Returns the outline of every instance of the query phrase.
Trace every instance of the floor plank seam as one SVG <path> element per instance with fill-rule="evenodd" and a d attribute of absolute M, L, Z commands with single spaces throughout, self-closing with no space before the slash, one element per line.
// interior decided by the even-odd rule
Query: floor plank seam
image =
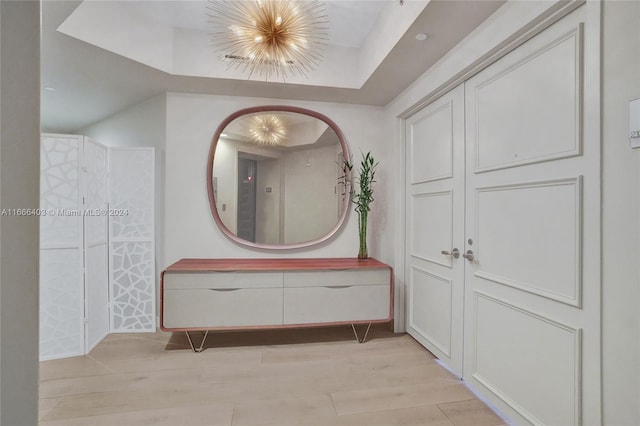
<path fill-rule="evenodd" d="M 119 372 L 108 365 L 97 359 L 91 356 L 91 354 L 89 354 L 85 356 L 86 358 L 90 359 L 98 364 L 104 368 L 110 371 L 115 374 L 118 374 Z"/>
<path fill-rule="evenodd" d="M 234 404 L 231 411 L 231 416 L 229 426 L 233 426 L 234 424 L 234 419 L 236 411 L 236 409 L 235 404 Z"/>
<path fill-rule="evenodd" d="M 332 392 L 329 392 L 327 395 L 331 401 L 334 411 L 335 415 L 339 417 L 340 415 L 338 412 L 335 402 L 332 395 Z"/>
<path fill-rule="evenodd" d="M 445 417 L 451 425 L 455 425 L 455 424 L 451 419 L 441 407 L 442 404 L 435 404 L 435 405 L 437 408 Z"/>

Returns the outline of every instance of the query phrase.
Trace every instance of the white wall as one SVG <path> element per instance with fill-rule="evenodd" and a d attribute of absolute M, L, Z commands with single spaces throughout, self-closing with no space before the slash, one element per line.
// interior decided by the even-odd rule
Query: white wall
<path fill-rule="evenodd" d="M 389 160 L 392 147 L 384 133 L 385 129 L 382 109 L 373 107 L 312 102 L 170 93 L 167 97 L 166 176 L 165 258 L 167 265 L 181 258 L 190 257 L 214 258 L 269 257 L 293 256 L 298 257 L 356 257 L 358 249 L 357 218 L 353 213 L 348 216 L 346 226 L 332 239 L 319 247 L 283 252 L 270 252 L 240 247 L 226 238 L 217 228 L 209 208 L 206 184 L 206 164 L 212 137 L 219 123 L 230 114 L 240 109 L 256 105 L 283 104 L 304 107 L 324 114 L 334 120 L 344 133 L 355 160 L 359 161 L 361 151 L 371 150 L 375 157 L 381 160 L 376 191 L 376 200 L 370 224 L 370 255 L 386 262 L 393 262 L 393 245 L 381 242 L 393 240 L 393 211 L 387 194 L 391 193 L 392 182 L 386 179 L 391 176 L 394 165 Z"/>
<path fill-rule="evenodd" d="M 40 63 L 39 58 L 40 38 L 40 5 L 38 1 L 2 2 L 0 6 L 0 200 L 0 209 L 27 208 L 35 209 L 39 207 L 40 83 Z M 4 425 L 36 425 L 38 421 L 38 345 L 39 309 L 38 286 L 39 224 L 38 216 L 0 216 L 0 233 L 2 237 L 0 245 L 0 327 L 0 423 Z"/>
<path fill-rule="evenodd" d="M 640 307 L 640 269 L 638 261 L 640 257 L 640 150 L 631 150 L 628 145 L 629 118 L 628 101 L 640 97 L 640 1 L 606 1 L 603 7 L 603 29 L 602 168 L 602 308 L 603 418 L 606 425 L 640 425 L 640 371 Z M 537 22 L 554 6 L 553 2 L 510 2 L 500 9 L 386 107 L 388 119 L 394 123 L 394 141 L 398 188 L 402 188 L 404 157 L 400 116 L 419 107 L 428 95 L 441 91 L 450 79 L 467 74 L 475 62 L 480 60 L 494 48 L 503 46 L 531 22 Z M 396 241 L 397 276 L 396 285 L 402 288 L 404 281 L 403 268 L 404 241 L 399 231 Z M 404 229 L 404 218 L 402 212 L 397 216 L 396 229 Z M 403 206 L 404 194 L 399 190 L 394 200 L 396 205 Z M 600 6 L 600 2 L 591 2 L 588 6 L 592 10 Z"/>
<path fill-rule="evenodd" d="M 162 94 L 113 115 L 76 132 L 88 136 L 100 143 L 108 146 L 121 147 L 155 147 L 159 149 L 164 149 L 164 145 L 166 129 L 165 125 L 166 107 L 166 95 Z"/>
<path fill-rule="evenodd" d="M 612 1 L 604 3 L 603 28 L 603 125 L 602 129 L 603 189 L 602 215 L 603 253 L 602 266 L 603 366 L 604 423 L 610 425 L 636 425 L 640 423 L 640 283 L 640 149 L 632 150 L 629 146 L 629 100 L 640 98 L 640 1 Z"/>
<path fill-rule="evenodd" d="M 220 218 L 225 225 L 231 232 L 236 233 L 236 226 L 237 216 L 236 212 L 237 196 L 237 147 L 234 142 L 221 138 L 217 145 L 217 151 L 214 160 L 214 177 L 217 186 L 216 197 L 216 204 Z"/>
<path fill-rule="evenodd" d="M 287 152 L 284 158 L 284 241 L 289 244 L 313 240 L 321 237 L 334 227 L 339 218 L 335 190 L 339 168 L 335 146 L 322 146 Z"/>
<path fill-rule="evenodd" d="M 281 159 L 260 159 L 257 164 L 256 193 L 256 241 L 268 244 L 281 244 L 283 239 L 281 237 L 281 191 L 280 184 L 282 180 Z M 266 192 L 267 187 L 271 188 L 271 192 Z"/>
<path fill-rule="evenodd" d="M 79 134 L 88 136 L 95 141 L 104 145 L 114 147 L 155 147 L 156 177 L 155 206 L 156 276 L 156 282 L 159 287 L 159 274 L 163 270 L 164 260 L 164 181 L 166 126 L 166 95 L 162 94 L 118 113 L 77 132 Z"/>

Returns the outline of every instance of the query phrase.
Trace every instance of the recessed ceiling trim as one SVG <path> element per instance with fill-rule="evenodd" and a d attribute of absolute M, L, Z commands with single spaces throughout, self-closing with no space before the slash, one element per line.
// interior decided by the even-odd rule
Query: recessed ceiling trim
<path fill-rule="evenodd" d="M 177 8 L 181 2 L 149 2 L 141 1 L 117 2 L 83 1 L 58 28 L 60 32 L 122 56 L 171 74 L 181 76 L 264 81 L 264 76 L 255 75 L 248 78 L 242 66 L 230 66 L 229 61 L 224 62 L 224 53 L 216 54 L 211 44 L 210 35 L 202 30 L 201 22 L 195 22 L 192 30 L 186 28 L 185 17 L 181 18 L 181 27 L 174 26 L 166 19 L 155 19 L 151 10 L 155 7 L 166 7 L 170 4 Z M 354 89 L 361 88 L 429 2 L 425 0 L 411 1 L 402 6 L 395 2 L 386 2 L 382 8 L 379 3 L 366 1 L 358 2 L 341 2 L 350 6 L 341 13 L 355 13 L 359 7 L 372 23 L 368 25 L 371 29 L 358 48 L 336 44 L 327 45 L 323 54 L 324 58 L 317 68 L 306 76 L 302 75 L 288 76 L 280 82 L 291 84 Z M 342 27 L 330 30 L 338 35 L 350 31 L 356 31 L 347 20 L 341 19 Z M 339 13 L 340 8 L 333 7 L 334 14 Z M 329 38 L 335 40 L 336 34 Z"/>

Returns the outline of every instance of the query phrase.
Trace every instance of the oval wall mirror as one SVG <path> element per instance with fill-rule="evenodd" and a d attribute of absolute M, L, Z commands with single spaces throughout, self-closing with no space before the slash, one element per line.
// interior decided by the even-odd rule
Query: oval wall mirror
<path fill-rule="evenodd" d="M 349 207 L 349 200 L 344 187 L 343 159 L 350 157 L 343 133 L 334 122 L 322 114 L 302 108 L 285 106 L 260 106 L 237 111 L 222 122 L 213 136 L 207 167 L 207 186 L 211 211 L 216 223 L 225 235 L 239 244 L 263 249 L 290 249 L 308 247 L 325 241 L 335 234 L 342 225 Z"/>

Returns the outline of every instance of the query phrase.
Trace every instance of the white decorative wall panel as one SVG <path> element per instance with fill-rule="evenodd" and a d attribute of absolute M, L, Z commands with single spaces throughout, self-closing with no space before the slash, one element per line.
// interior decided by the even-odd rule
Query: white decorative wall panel
<path fill-rule="evenodd" d="M 582 191 L 580 178 L 479 189 L 477 193 L 477 233 L 478 237 L 477 254 L 480 269 L 475 275 L 489 280 L 521 289 L 572 305 L 580 305 L 582 259 L 581 255 L 582 243 Z M 540 244 L 541 241 L 554 241 L 551 245 Z"/>
<path fill-rule="evenodd" d="M 82 262 L 80 249 L 51 249 L 40 251 L 40 359 L 42 360 L 80 355 L 84 354 L 84 296 L 81 270 Z"/>
<path fill-rule="evenodd" d="M 580 381 L 581 331 L 531 312 L 480 293 L 475 293 L 475 317 L 476 341 L 473 377 L 533 424 L 560 425 L 580 425 L 580 408 L 581 400 Z"/>
<path fill-rule="evenodd" d="M 84 354 L 84 285 L 82 273 L 83 260 L 82 255 L 82 228 L 80 182 L 80 160 L 82 153 L 82 137 L 70 135 L 43 135 L 41 139 L 41 192 L 40 207 L 45 213 L 40 216 L 40 351 L 39 355 L 41 360 L 80 355 Z"/>
<path fill-rule="evenodd" d="M 111 332 L 145 331 L 154 332 L 156 323 L 154 224 L 154 194 L 155 188 L 154 175 L 155 165 L 153 148 L 111 148 L 109 152 L 109 206 L 111 214 L 109 218 L 110 228 L 110 264 Z"/>
<path fill-rule="evenodd" d="M 412 230 L 410 237 L 410 255 L 425 260 L 445 266 L 451 267 L 451 256 L 442 255 L 441 251 L 452 247 L 453 224 L 452 220 L 453 194 L 452 190 L 442 192 L 421 194 L 412 196 L 410 206 L 410 221 L 409 225 Z"/>
<path fill-rule="evenodd" d="M 449 102 L 417 121 L 410 125 L 410 136 L 411 182 L 413 184 L 426 182 L 451 177 L 453 173 L 453 115 L 452 104 Z"/>
<path fill-rule="evenodd" d="M 80 206 L 79 185 L 79 169 L 82 137 L 62 135 L 58 136 L 43 136 L 41 143 L 40 208 L 45 210 L 48 214 L 40 216 L 40 242 L 42 248 L 53 247 L 78 247 L 80 236 L 81 217 L 76 214 Z"/>
<path fill-rule="evenodd" d="M 440 350 L 445 355 L 449 358 L 451 347 L 452 305 L 452 281 L 445 278 L 412 266 L 410 273 L 409 286 L 411 306 L 409 308 L 409 325 Z"/>
<path fill-rule="evenodd" d="M 112 298 L 112 326 L 114 330 L 144 330 L 155 329 L 155 308 L 155 290 L 153 248 L 153 244 L 149 242 L 121 242 L 113 243 L 111 248 L 112 270 L 111 294 Z"/>
<path fill-rule="evenodd" d="M 569 32 L 540 46 L 536 45 L 537 40 L 528 42 L 504 60 L 498 62 L 467 83 L 476 119 L 469 133 L 476 143 L 476 171 L 486 171 L 577 155 L 581 153 L 582 55 L 582 27 L 578 26 Z"/>
<path fill-rule="evenodd" d="M 154 233 L 154 162 L 152 149 L 119 149 L 112 148 L 109 152 L 109 169 L 110 173 L 109 192 L 109 201 L 110 209 L 114 211 L 121 210 L 126 210 L 127 214 L 115 214 L 110 216 L 110 229 L 111 237 L 118 240 L 125 239 L 132 240 L 136 239 L 149 240 L 153 239 Z"/>

